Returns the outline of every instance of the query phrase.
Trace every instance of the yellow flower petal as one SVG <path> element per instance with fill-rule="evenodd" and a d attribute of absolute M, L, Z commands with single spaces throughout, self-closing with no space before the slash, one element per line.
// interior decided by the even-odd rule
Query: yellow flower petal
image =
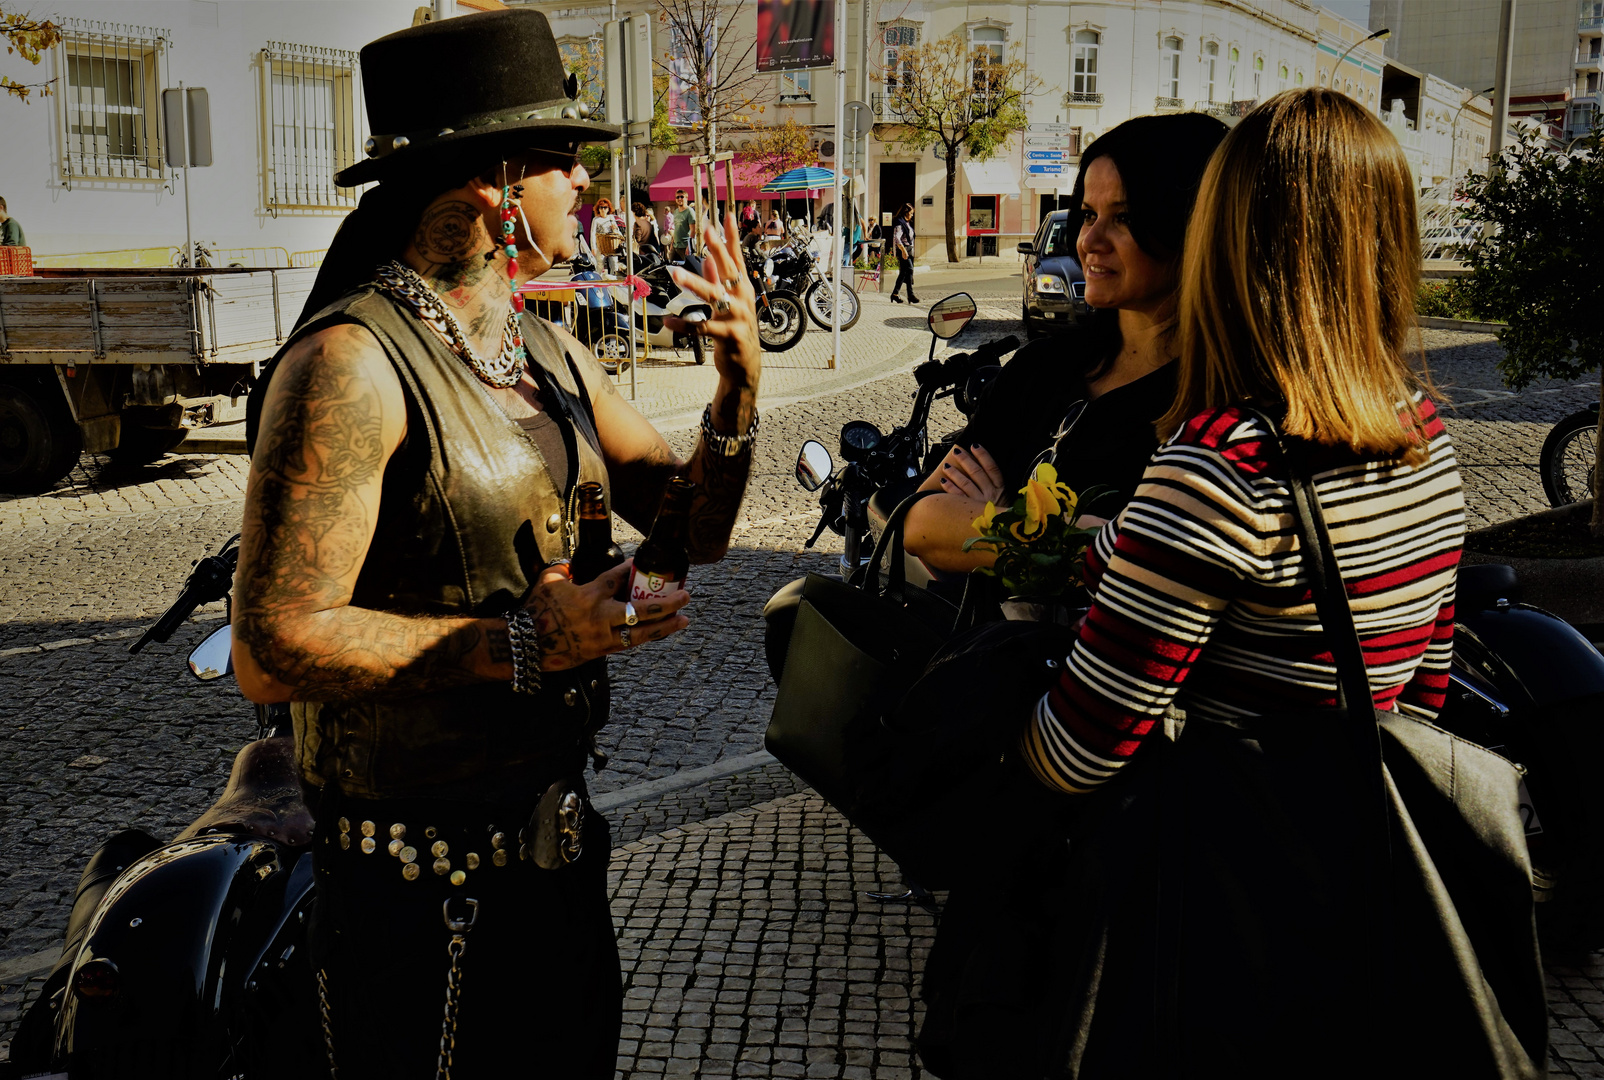
<path fill-rule="evenodd" d="M 983 535 L 990 531 L 994 520 L 999 510 L 993 502 L 988 501 L 982 514 L 972 521 L 972 527 L 979 533 Z"/>
<path fill-rule="evenodd" d="M 1047 462 L 1043 462 L 1036 466 L 1032 478 L 1050 487 L 1058 482 L 1058 478 L 1055 466 Z"/>

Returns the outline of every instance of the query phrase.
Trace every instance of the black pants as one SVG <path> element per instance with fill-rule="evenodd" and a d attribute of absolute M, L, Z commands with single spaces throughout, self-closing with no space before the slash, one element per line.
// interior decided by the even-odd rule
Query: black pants
<path fill-rule="evenodd" d="M 622 999 L 620 967 L 605 885 L 611 844 L 607 822 L 587 809 L 583 854 L 573 864 L 550 871 L 518 858 L 518 812 L 500 813 L 493 808 L 425 801 L 369 802 L 333 796 L 321 800 L 314 854 L 317 889 L 311 936 L 313 967 L 325 973 L 333 1055 L 341 1080 L 433 1078 L 439 1055 L 451 958 L 443 904 L 456 919 L 475 915 L 458 962 L 460 992 L 452 1075 L 457 1080 L 548 1076 L 576 1080 L 611 1080 L 615 1072 Z M 388 853 L 390 823 L 408 822 L 404 843 L 413 847 L 420 874 L 412 881 L 402 876 L 403 860 Z M 434 871 L 433 843 L 444 841 L 452 868 L 467 873 L 460 887 Z M 499 830 L 509 856 L 504 866 L 494 866 L 491 838 Z M 374 852 L 361 851 L 362 822 L 374 822 Z M 341 818 L 349 824 L 350 847 L 339 844 Z M 436 839 L 423 835 L 424 826 L 437 828 Z"/>
<path fill-rule="evenodd" d="M 903 285 L 907 285 L 909 300 L 915 299 L 913 287 L 913 266 L 911 260 L 902 258 L 899 262 L 898 273 L 892 291 L 892 296 L 896 296 Z"/>

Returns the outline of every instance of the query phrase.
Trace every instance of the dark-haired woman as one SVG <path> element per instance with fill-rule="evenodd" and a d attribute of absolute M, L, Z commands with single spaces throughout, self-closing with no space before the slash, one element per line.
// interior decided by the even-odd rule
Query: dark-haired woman
<path fill-rule="evenodd" d="M 990 564 L 994 557 L 984 550 L 962 551 L 986 502 L 1011 498 L 1038 461 L 1051 460 L 1062 480 L 1078 492 L 1097 484 L 1117 491 L 1090 513 L 1110 517 L 1130 498 L 1158 442 L 1153 425 L 1169 408 L 1174 398 L 1175 314 L 1179 265 L 1190 209 L 1207 162 L 1227 130 L 1221 122 L 1200 113 L 1136 117 L 1091 142 L 1083 156 L 1068 222 L 1085 275 L 1087 304 L 1095 310 L 1077 328 L 1026 345 L 1006 364 L 950 454 L 921 488 L 943 492 L 915 504 L 906 521 L 906 548 L 936 570 L 962 572 Z"/>
<path fill-rule="evenodd" d="M 1208 161 L 1228 129 L 1203 114 L 1173 114 L 1129 120 L 1090 144 L 1085 154 L 1067 227 L 1077 228 L 1077 250 L 1086 273 L 1086 300 L 1096 310 L 1081 328 L 1022 348 L 1004 367 L 952 452 L 922 487 L 943 492 L 917 502 L 906 520 L 906 548 L 939 570 L 966 571 L 993 561 L 988 554 L 961 550 L 987 500 L 999 501 L 1018 489 L 1036 462 L 1049 459 L 1077 492 L 1098 484 L 1117 491 L 1094 509 L 1111 516 L 1129 499 L 1158 443 L 1154 424 L 1173 406 L 1177 283 L 1188 216 Z M 928 1013 L 917 1044 L 927 1070 L 947 1080 L 995 1080 L 1046 1075 L 1054 1027 L 1053 963 L 1043 945 L 1054 937 L 1065 910 L 1057 895 L 1066 869 L 1064 838 L 1044 826 L 1025 840 L 1018 836 L 1033 823 L 1011 825 L 1014 855 L 994 854 L 974 879 L 952 889 L 922 983 Z"/>

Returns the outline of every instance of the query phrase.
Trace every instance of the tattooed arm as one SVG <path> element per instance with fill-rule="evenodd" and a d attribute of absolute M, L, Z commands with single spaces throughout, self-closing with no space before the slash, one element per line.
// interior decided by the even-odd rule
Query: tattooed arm
<path fill-rule="evenodd" d="M 643 532 L 649 529 L 670 476 L 684 474 L 698 486 L 690 511 L 687 547 L 692 562 L 709 563 L 724 557 L 748 482 L 752 457 L 751 446 L 732 458 L 713 455 L 700 440 L 688 464 L 678 460 L 660 434 L 618 395 L 610 380 L 593 363 L 585 368 L 604 452 L 614 484 L 614 504 L 621 516 Z M 695 330 L 711 341 L 719 380 L 711 405 L 711 424 L 717 433 L 734 436 L 746 433 L 755 415 L 761 364 L 753 286 L 745 272 L 735 215 L 726 215 L 724 240 L 704 225 L 704 241 L 708 256 L 704 263 L 704 277 L 674 270 L 675 283 L 709 301 L 715 315 Z"/>
<path fill-rule="evenodd" d="M 286 355 L 270 385 L 247 489 L 234 603 L 235 665 L 242 691 L 253 701 L 330 701 L 403 696 L 475 682 L 511 680 L 512 669 L 505 619 L 410 617 L 351 606 L 353 591 L 375 530 L 385 466 L 405 435 L 405 406 L 399 381 L 373 336 L 359 326 L 342 325 L 308 336 Z M 620 647 L 614 627 L 623 623 L 622 606 L 613 600 L 606 580 L 577 588 L 558 570 L 548 570 L 532 592 L 527 606 L 536 619 L 547 670 L 571 667 Z M 670 634 L 685 624 L 675 612 L 688 598 L 665 602 L 666 615 L 635 643 Z"/>

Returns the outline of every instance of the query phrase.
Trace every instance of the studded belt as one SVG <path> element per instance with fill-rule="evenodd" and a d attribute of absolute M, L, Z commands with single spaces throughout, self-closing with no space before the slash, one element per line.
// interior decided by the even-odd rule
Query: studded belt
<path fill-rule="evenodd" d="M 400 876 L 408 882 L 420 879 L 426 867 L 456 886 L 465 885 L 469 872 L 509 866 L 514 856 L 509 829 L 493 822 L 477 829 L 473 826 L 448 826 L 417 822 L 366 820 L 355 822 L 343 815 L 336 821 L 338 847 L 343 851 L 396 860 Z M 551 785 L 529 819 L 517 832 L 516 859 L 532 862 L 543 869 L 557 869 L 578 859 L 583 847 L 584 800 L 578 793 L 561 782 Z"/>

